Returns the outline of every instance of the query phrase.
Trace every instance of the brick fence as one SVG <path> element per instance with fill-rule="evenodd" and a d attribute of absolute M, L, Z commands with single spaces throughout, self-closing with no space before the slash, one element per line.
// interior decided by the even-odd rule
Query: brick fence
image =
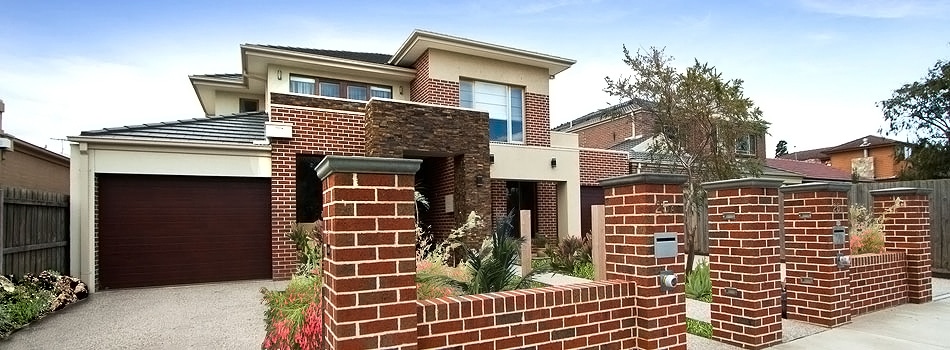
<path fill-rule="evenodd" d="M 603 183 L 612 196 L 608 198 L 608 242 L 613 242 L 608 260 L 614 264 L 608 275 L 612 280 L 558 287 L 550 287 L 416 301 L 413 202 L 413 175 L 419 167 L 419 160 L 327 156 L 318 167 L 317 173 L 324 181 L 325 255 L 323 263 L 325 346 L 330 349 L 371 348 L 525 348 L 550 349 L 595 347 L 600 348 L 685 349 L 685 296 L 682 284 L 669 291 L 660 290 L 658 273 L 665 268 L 683 277 L 682 213 L 675 210 L 658 214 L 654 200 L 672 208 L 681 207 L 681 180 L 639 176 Z M 654 232 L 678 232 L 678 248 L 673 257 L 656 259 L 650 246 Z"/>

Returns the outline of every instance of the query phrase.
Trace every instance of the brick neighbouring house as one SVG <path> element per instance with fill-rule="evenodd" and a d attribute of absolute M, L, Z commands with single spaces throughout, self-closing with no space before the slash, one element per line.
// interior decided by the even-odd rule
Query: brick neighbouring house
<path fill-rule="evenodd" d="M 94 284 L 94 289 L 252 278 L 289 278 L 297 259 L 291 242 L 284 236 L 296 223 L 310 223 L 321 216 L 320 184 L 313 167 L 326 155 L 395 157 L 422 159 L 418 186 L 432 204 L 421 220 L 442 238 L 474 211 L 494 222 L 511 209 L 532 209 L 534 232 L 548 239 L 581 235 L 581 186 L 595 184 L 598 179 L 625 174 L 623 153 L 578 148 L 577 135 L 550 131 L 548 79 L 573 65 L 574 60 L 426 31 L 414 31 L 393 55 L 249 44 L 241 45 L 242 74 L 217 74 L 189 76 L 207 118 L 89 131 L 73 137 L 73 188 L 72 229 L 75 240 L 71 272 Z M 140 272 L 150 270 L 147 281 Z"/>

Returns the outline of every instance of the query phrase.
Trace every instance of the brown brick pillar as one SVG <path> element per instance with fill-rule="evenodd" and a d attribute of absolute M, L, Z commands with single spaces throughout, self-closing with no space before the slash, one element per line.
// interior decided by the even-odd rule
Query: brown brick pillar
<path fill-rule="evenodd" d="M 685 256 L 682 184 L 686 181 L 686 176 L 665 174 L 637 174 L 601 180 L 600 184 L 605 190 L 605 219 L 606 271 L 607 279 L 620 279 L 636 282 L 636 323 L 638 327 L 636 348 L 647 349 L 686 349 L 685 308 L 685 288 L 682 283 L 685 279 Z M 677 247 L 675 257 L 656 258 L 654 254 L 654 233 L 675 232 Z M 661 291 L 660 271 L 672 271 L 679 282 L 672 291 Z"/>
<path fill-rule="evenodd" d="M 852 185 L 848 183 L 809 183 L 782 187 L 784 206 L 787 308 L 788 318 L 817 324 L 828 327 L 836 327 L 851 321 L 849 269 L 837 267 L 837 254 L 849 255 L 849 245 L 846 238 L 842 244 L 836 245 L 833 240 L 833 226 L 848 226 L 848 192 Z"/>
<path fill-rule="evenodd" d="M 778 180 L 748 178 L 713 182 L 702 184 L 708 195 L 709 249 L 713 300 L 711 312 L 714 339 L 749 349 L 760 349 L 782 342 L 781 294 L 778 189 L 782 182 Z"/>
<path fill-rule="evenodd" d="M 885 251 L 906 251 L 908 286 L 908 302 L 918 304 L 932 301 L 931 270 L 932 264 L 930 230 L 929 194 L 933 191 L 929 189 L 917 188 L 893 188 L 870 191 L 873 201 L 873 213 L 884 217 Z"/>
<path fill-rule="evenodd" d="M 379 158 L 327 156 L 317 167 L 317 173 L 323 181 L 325 231 L 324 235 L 323 288 L 325 343 L 327 349 L 417 348 L 417 322 L 415 272 L 414 176 L 420 165 L 420 160 Z"/>

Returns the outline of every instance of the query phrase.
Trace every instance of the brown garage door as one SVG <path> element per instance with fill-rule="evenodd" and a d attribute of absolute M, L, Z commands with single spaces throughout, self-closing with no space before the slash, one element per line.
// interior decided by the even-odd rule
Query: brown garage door
<path fill-rule="evenodd" d="M 119 288 L 262 278 L 271 278 L 270 199 L 270 178 L 242 178 L 98 174 L 97 178 L 98 196 L 98 259 L 100 288 Z"/>
<path fill-rule="evenodd" d="M 591 213 L 591 207 L 594 205 L 604 205 L 604 190 L 598 186 L 581 186 L 580 190 L 581 194 L 581 225 L 582 233 L 585 235 L 589 234 L 592 230 Z"/>

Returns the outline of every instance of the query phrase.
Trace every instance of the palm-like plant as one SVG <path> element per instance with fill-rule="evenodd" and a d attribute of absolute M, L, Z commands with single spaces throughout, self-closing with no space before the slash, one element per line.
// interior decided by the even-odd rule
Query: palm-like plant
<path fill-rule="evenodd" d="M 520 238 L 515 238 L 510 235 L 513 228 L 514 211 L 511 211 L 496 227 L 490 239 L 485 241 L 479 250 L 470 250 L 467 255 L 467 270 L 470 276 L 469 281 L 454 281 L 458 286 L 468 294 L 476 294 L 496 292 L 507 290 L 523 288 L 535 274 L 543 272 L 540 268 L 520 277 L 513 267 L 518 265 L 521 244 L 525 242 Z"/>

